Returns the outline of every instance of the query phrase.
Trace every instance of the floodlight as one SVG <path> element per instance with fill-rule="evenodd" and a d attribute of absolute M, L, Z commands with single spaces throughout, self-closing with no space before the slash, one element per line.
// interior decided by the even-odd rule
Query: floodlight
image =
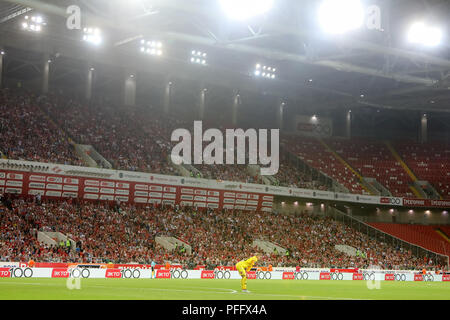
<path fill-rule="evenodd" d="M 412 24 L 409 30 L 408 37 L 408 41 L 412 43 L 419 44 L 431 47 L 439 45 L 441 42 L 442 36 L 442 32 L 439 28 L 435 27 L 430 27 L 426 25 L 422 22 L 417 22 Z"/>
<path fill-rule="evenodd" d="M 141 44 L 140 51 L 143 53 L 155 56 L 160 56 L 163 54 L 163 50 L 161 49 L 163 45 L 161 42 L 156 41 L 152 40 L 154 41 L 141 40 Z"/>
<path fill-rule="evenodd" d="M 259 63 L 257 63 L 255 67 L 254 74 L 257 77 L 262 77 L 270 79 L 275 79 L 276 75 L 275 74 L 276 68 L 269 66 L 263 65 Z"/>
<path fill-rule="evenodd" d="M 318 12 L 319 23 L 325 32 L 333 34 L 342 34 L 357 29 L 363 25 L 365 14 L 364 9 L 360 1 L 361 0 L 324 0 L 320 6 Z"/>
<path fill-rule="evenodd" d="M 269 11 L 272 7 L 274 0 L 220 0 L 221 5 L 226 14 L 230 19 L 237 20 L 246 20 L 253 17 L 263 14 Z"/>
<path fill-rule="evenodd" d="M 206 58 L 207 54 L 203 52 L 195 50 L 192 50 L 191 53 L 191 57 L 190 59 L 191 63 L 201 64 L 202 65 L 206 65 L 207 62 L 205 58 Z"/>
<path fill-rule="evenodd" d="M 42 30 L 42 26 L 46 26 L 46 23 L 42 17 L 43 16 L 34 16 L 30 17 L 25 15 L 24 20 L 25 20 L 22 24 L 22 29 L 27 31 L 36 32 L 41 32 Z"/>
<path fill-rule="evenodd" d="M 101 30 L 97 28 L 94 28 L 90 27 L 88 28 L 84 28 L 83 31 L 84 32 L 82 40 L 85 41 L 95 45 L 97 45 L 101 44 L 102 40 L 101 34 Z"/>

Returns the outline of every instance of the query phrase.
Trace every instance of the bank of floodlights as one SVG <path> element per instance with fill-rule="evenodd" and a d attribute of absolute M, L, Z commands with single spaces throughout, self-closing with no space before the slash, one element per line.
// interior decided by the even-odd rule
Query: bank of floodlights
<path fill-rule="evenodd" d="M 276 71 L 277 69 L 273 67 L 264 65 L 258 63 L 257 65 L 256 63 L 254 74 L 257 77 L 261 77 L 269 79 L 275 79 L 276 77 Z"/>
<path fill-rule="evenodd" d="M 34 16 L 30 16 L 26 15 L 22 24 L 22 29 L 27 31 L 34 32 L 41 32 L 43 28 L 46 24 L 42 16 L 38 15 Z"/>
<path fill-rule="evenodd" d="M 429 47 L 433 47 L 439 45 L 442 39 L 442 32 L 439 28 L 435 27 L 429 26 L 422 22 L 417 22 L 412 24 L 409 30 L 408 35 L 408 40 L 410 43 L 417 44 Z"/>
<path fill-rule="evenodd" d="M 151 41 L 141 40 L 140 45 L 140 51 L 141 53 L 150 55 L 155 56 L 161 56 L 163 53 L 163 46 L 161 42 L 157 41 Z"/>
<path fill-rule="evenodd" d="M 100 45 L 102 42 L 101 30 L 98 28 L 91 27 L 87 27 L 83 29 L 83 41 L 96 45 Z"/>
<path fill-rule="evenodd" d="M 191 53 L 191 55 L 190 62 L 194 64 L 206 65 L 207 63 L 206 59 L 207 55 L 206 53 L 200 51 L 194 50 Z"/>

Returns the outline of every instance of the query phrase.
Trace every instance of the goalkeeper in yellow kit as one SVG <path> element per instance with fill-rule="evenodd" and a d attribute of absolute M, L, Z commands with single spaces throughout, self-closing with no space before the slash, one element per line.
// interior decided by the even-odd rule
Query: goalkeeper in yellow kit
<path fill-rule="evenodd" d="M 246 260 L 243 260 L 237 263 L 236 266 L 237 271 L 238 271 L 242 278 L 241 281 L 241 286 L 242 292 L 248 292 L 247 289 L 247 278 L 246 273 L 250 271 L 253 266 L 260 258 L 260 254 L 256 252 L 255 256 L 252 257 Z"/>

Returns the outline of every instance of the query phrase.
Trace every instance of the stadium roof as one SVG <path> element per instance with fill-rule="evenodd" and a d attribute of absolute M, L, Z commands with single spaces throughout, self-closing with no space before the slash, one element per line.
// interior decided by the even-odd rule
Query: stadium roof
<path fill-rule="evenodd" d="M 450 111 L 450 43 L 445 31 L 449 32 L 450 2 L 442 0 L 363 1 L 365 5 L 378 4 L 381 14 L 381 30 L 370 30 L 364 26 L 357 31 L 339 36 L 324 35 L 319 30 L 316 19 L 317 0 L 290 1 L 280 0 L 267 15 L 244 22 L 229 21 L 224 15 L 218 1 L 206 0 L 80 0 L 76 1 L 60 0 L 43 1 L 23 0 L 8 0 L 0 3 L 0 45 L 12 52 L 25 63 L 24 51 L 40 52 L 68 59 L 74 70 L 80 70 L 80 66 L 101 64 L 119 66 L 130 72 L 148 72 L 160 79 L 180 78 L 193 79 L 202 85 L 209 84 L 225 86 L 231 89 L 270 93 L 283 98 L 296 100 L 321 98 L 317 107 L 328 107 L 333 104 L 344 107 L 371 106 L 379 108 Z M 419 17 L 439 24 L 444 31 L 443 45 L 425 49 L 405 42 L 406 26 Z M 103 45 L 92 49 L 81 41 L 82 30 L 70 30 L 66 27 L 67 7 L 75 4 L 81 8 L 82 27 L 91 26 L 100 28 L 104 37 Z M 48 23 L 44 31 L 38 34 L 26 33 L 20 28 L 23 16 L 37 12 L 43 15 Z M 139 44 L 142 39 L 160 41 L 164 44 L 164 56 L 151 59 L 139 54 Z M 255 63 L 266 64 L 277 68 L 277 79 L 256 79 L 253 75 Z M 191 50 L 200 50 L 208 53 L 208 66 L 199 68 L 189 62 Z"/>

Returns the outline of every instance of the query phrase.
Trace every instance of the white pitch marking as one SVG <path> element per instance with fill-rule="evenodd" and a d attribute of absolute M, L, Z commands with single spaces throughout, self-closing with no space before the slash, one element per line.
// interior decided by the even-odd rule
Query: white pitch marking
<path fill-rule="evenodd" d="M 154 290 L 165 291 L 169 291 L 188 292 L 192 292 L 213 293 L 225 294 L 230 293 L 235 293 L 236 291 L 232 289 L 222 288 L 210 288 L 212 289 L 227 290 L 231 290 L 231 292 L 229 291 L 225 292 L 211 291 L 191 290 L 174 289 L 166 288 L 153 288 L 139 287 L 135 289 L 139 289 Z M 91 286 L 87 285 L 87 287 L 93 287 L 106 288 L 110 289 L 112 288 L 129 289 L 132 287 L 119 287 L 113 286 L 115 287 L 103 286 Z M 189 287 L 192 288 L 196 288 L 207 289 L 209 288 L 199 287 Z"/>

